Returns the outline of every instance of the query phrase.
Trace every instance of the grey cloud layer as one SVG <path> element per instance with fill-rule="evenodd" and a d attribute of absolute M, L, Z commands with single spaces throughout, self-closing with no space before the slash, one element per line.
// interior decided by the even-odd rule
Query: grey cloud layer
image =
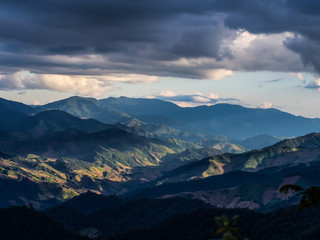
<path fill-rule="evenodd" d="M 69 0 L 2 0 L 0 7 L 0 73 L 9 74 L 23 70 L 44 74 L 64 74 L 105 75 L 119 73 L 133 73 L 149 75 L 195 78 L 207 78 L 206 71 L 212 69 L 226 69 L 242 71 L 268 70 L 273 71 L 303 71 L 303 63 L 308 70 L 320 72 L 320 2 L 312 0 L 306 1 L 290 0 L 228 0 L 220 1 L 216 0 L 180 1 L 164 0 L 158 1 L 142 0 L 138 1 L 126 0 L 93 0 L 89 1 Z M 270 39 L 258 39 L 253 41 L 243 53 L 236 53 L 227 45 L 237 38 L 240 28 L 255 34 L 272 34 L 290 32 L 295 33 L 277 45 Z M 96 54 L 100 58 L 92 58 Z"/>

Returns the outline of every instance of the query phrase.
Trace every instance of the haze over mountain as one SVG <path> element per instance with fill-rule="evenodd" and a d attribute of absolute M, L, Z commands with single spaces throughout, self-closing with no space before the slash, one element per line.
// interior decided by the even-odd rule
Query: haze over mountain
<path fill-rule="evenodd" d="M 220 134 L 233 138 L 247 138 L 262 134 L 267 134 L 273 136 L 288 137 L 301 135 L 316 131 L 320 131 L 320 119 L 310 119 L 293 115 L 274 109 L 262 109 L 246 108 L 238 105 L 222 104 L 218 104 L 211 106 L 202 106 L 190 108 L 182 108 L 172 103 L 156 99 L 150 99 L 128 98 L 124 97 L 103 99 L 98 101 L 91 98 L 85 98 L 73 97 L 68 99 L 44 105 L 44 109 L 58 109 L 66 111 L 79 117 L 86 118 L 91 117 L 106 123 L 115 123 L 115 121 L 121 121 L 125 123 L 131 122 L 131 126 L 136 125 L 142 125 L 139 121 L 132 122 L 132 118 L 138 119 L 143 122 L 153 124 L 163 124 L 177 129 L 181 131 L 207 135 Z"/>
<path fill-rule="evenodd" d="M 90 120 L 81 120 L 59 111 L 53 109 L 61 109 L 84 119 L 91 117 L 104 120 L 106 122 L 114 122 L 114 116 L 110 116 L 110 110 L 112 107 L 106 107 L 96 100 L 92 98 L 87 98 L 74 97 L 67 99 L 52 103 L 48 105 L 32 108 L 26 105 L 19 103 L 2 99 L 2 104 L 0 108 L 3 114 L 1 120 L 1 127 L 12 137 L 19 139 L 24 139 L 40 137 L 52 133 L 72 128 L 75 128 L 90 132 L 111 128 L 119 128 L 134 134 L 148 137 L 161 138 L 175 137 L 181 140 L 193 142 L 203 146 L 212 147 L 229 152 L 242 152 L 246 149 L 254 148 L 242 141 L 226 137 L 221 135 L 213 134 L 209 131 L 205 134 L 178 130 L 165 124 L 146 123 L 115 110 L 112 110 L 112 114 L 116 114 L 119 121 L 123 120 L 127 126 L 118 123 L 116 126 L 104 125 L 96 121 Z M 277 139 L 270 139 L 259 137 L 259 144 L 253 147 L 263 147 L 275 142 Z M 159 105 L 170 106 L 169 108 L 182 109 L 175 105 L 164 101 L 156 100 L 151 100 Z M 143 102 L 141 112 L 146 110 L 145 102 L 149 104 L 148 99 L 138 99 L 138 102 Z M 151 104 L 150 108 L 155 109 L 159 108 Z M 133 99 L 125 99 L 129 101 L 136 101 Z M 125 119 L 121 117 L 126 115 Z"/>
<path fill-rule="evenodd" d="M 92 98 L 72 97 L 67 99 L 51 103 L 34 109 L 30 107 L 20 104 L 20 108 L 14 108 L 14 114 L 30 114 L 36 111 L 52 109 L 62 110 L 81 118 L 93 118 L 101 121 L 105 123 L 111 123 L 122 122 L 131 126 L 143 126 L 150 131 L 159 131 L 159 128 L 152 127 L 152 124 L 163 124 L 172 127 L 165 130 L 179 136 L 179 133 L 174 128 L 178 130 L 195 134 L 203 134 L 207 135 L 220 134 L 228 136 L 232 138 L 247 138 L 262 134 L 267 134 L 273 136 L 287 136 L 285 137 L 297 136 L 320 130 L 320 119 L 310 119 L 296 116 L 274 109 L 261 109 L 245 108 L 240 106 L 227 104 L 218 104 L 211 106 L 203 106 L 191 108 L 182 108 L 172 103 L 155 99 L 139 99 L 122 97 L 97 100 Z M 7 106 L 13 103 L 7 100 L 2 106 L 4 112 L 9 111 Z M 9 124 L 3 125 L 10 129 Z"/>
<path fill-rule="evenodd" d="M 136 99 L 121 97 L 119 98 L 111 98 L 99 100 L 106 103 L 119 110 L 125 112 L 134 117 L 146 122 L 165 124 L 180 130 L 199 133 L 209 134 L 222 134 L 234 138 L 246 138 L 261 134 L 268 134 L 274 136 L 297 136 L 320 130 L 320 119 L 310 119 L 302 117 L 298 117 L 275 109 L 260 109 L 246 108 L 238 105 L 222 104 L 218 104 L 211 106 L 202 106 L 190 108 L 182 108 L 169 102 L 166 102 L 155 99 Z"/>

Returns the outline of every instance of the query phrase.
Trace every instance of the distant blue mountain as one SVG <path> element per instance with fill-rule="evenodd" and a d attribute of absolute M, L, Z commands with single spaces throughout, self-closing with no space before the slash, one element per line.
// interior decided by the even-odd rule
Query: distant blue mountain
<path fill-rule="evenodd" d="M 106 104 L 103 104 L 96 99 L 92 98 L 88 98 L 75 96 L 69 98 L 57 101 L 38 107 L 38 110 L 53 110 L 51 109 L 61 110 L 80 118 L 92 118 L 100 121 L 106 123 L 111 123 L 111 124 L 119 122 L 126 122 L 132 118 L 127 114 L 119 111 Z"/>
<path fill-rule="evenodd" d="M 100 102 L 108 105 L 118 110 L 126 113 L 133 117 L 137 118 L 142 121 L 149 123 L 165 124 L 183 131 L 206 134 L 222 134 L 234 138 L 247 138 L 262 134 L 266 134 L 274 136 L 297 136 L 306 134 L 312 132 L 320 131 L 320 119 L 312 119 L 294 115 L 275 109 L 266 109 L 246 108 L 238 105 L 222 104 L 218 104 L 211 106 L 202 106 L 190 108 L 182 108 L 172 103 L 155 99 L 149 99 L 120 97 L 121 98 L 109 98 L 100 100 Z"/>

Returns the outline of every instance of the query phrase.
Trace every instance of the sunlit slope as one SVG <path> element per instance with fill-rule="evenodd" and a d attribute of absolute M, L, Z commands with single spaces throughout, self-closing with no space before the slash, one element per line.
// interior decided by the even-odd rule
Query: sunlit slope
<path fill-rule="evenodd" d="M 233 154 L 227 153 L 220 155 L 218 155 L 204 159 L 197 162 L 191 163 L 176 169 L 162 177 L 168 181 L 178 181 L 198 178 L 202 178 L 225 173 L 237 170 L 256 171 L 260 169 L 276 166 L 299 163 L 318 161 L 320 160 L 320 133 L 312 133 L 301 137 L 284 140 L 269 147 L 263 149 L 255 150 L 240 154 Z"/>
<path fill-rule="evenodd" d="M 213 149 L 201 150 L 196 145 L 173 139 L 161 140 L 137 136 L 118 129 L 110 129 L 102 132 L 88 133 L 75 129 L 59 132 L 37 139 L 16 143 L 15 155 L 2 152 L 0 156 L 0 169 L 1 189 L 7 193 L 0 198 L 2 205 L 20 204 L 32 201 L 43 204 L 66 199 L 85 191 L 90 190 L 109 194 L 127 191 L 126 183 L 140 184 L 155 176 L 148 176 L 144 170 L 136 171 L 140 174 L 135 174 L 136 168 L 154 168 L 157 175 L 164 169 L 171 169 L 175 166 L 180 165 L 189 160 L 196 160 L 207 154 L 220 153 Z M 189 148 L 194 149 L 185 151 Z"/>

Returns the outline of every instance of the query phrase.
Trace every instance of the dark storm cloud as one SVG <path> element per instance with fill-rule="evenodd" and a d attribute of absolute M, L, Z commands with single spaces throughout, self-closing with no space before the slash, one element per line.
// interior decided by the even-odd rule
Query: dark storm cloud
<path fill-rule="evenodd" d="M 314 67 L 319 74 L 320 72 L 320 41 L 308 39 L 307 37 L 299 36 L 301 37 L 297 36 L 296 37 L 288 39 L 285 44 L 290 49 L 300 54 L 302 62 L 306 66 L 310 65 Z"/>
<path fill-rule="evenodd" d="M 272 0 L 268 1 L 256 0 L 250 1 L 242 1 L 243 3 L 242 8 L 230 14 L 229 13 L 225 21 L 226 25 L 234 29 L 241 28 L 245 29 L 253 33 L 266 33 L 268 34 L 286 32 L 292 32 L 296 35 L 292 38 L 288 38 L 284 43 L 287 48 L 299 54 L 304 65 L 309 65 L 313 67 L 316 72 L 320 72 L 319 48 L 320 44 L 320 30 L 319 26 L 320 18 L 320 1 L 316 0 L 305 1 L 295 0 Z"/>
<path fill-rule="evenodd" d="M 227 69 L 241 71 L 301 71 L 300 62 L 274 47 L 272 42 L 256 40 L 248 47 L 248 52 L 236 56 L 227 46 L 237 37 L 237 31 L 243 29 L 255 34 L 270 34 L 288 32 L 295 33 L 293 37 L 287 38 L 281 46 L 300 55 L 302 64 L 320 73 L 320 27 L 320 1 L 278 0 L 226 0 L 222 1 L 214 0 L 155 1 L 145 0 L 136 1 L 128 0 L 93 0 L 89 1 L 69 0 L 2 0 L 0 7 L 0 71 L 12 73 L 24 70 L 39 73 L 106 75 L 112 73 L 134 73 L 161 76 L 196 78 L 206 78 L 206 70 L 219 69 Z M 90 55 L 100 55 L 98 59 Z"/>

